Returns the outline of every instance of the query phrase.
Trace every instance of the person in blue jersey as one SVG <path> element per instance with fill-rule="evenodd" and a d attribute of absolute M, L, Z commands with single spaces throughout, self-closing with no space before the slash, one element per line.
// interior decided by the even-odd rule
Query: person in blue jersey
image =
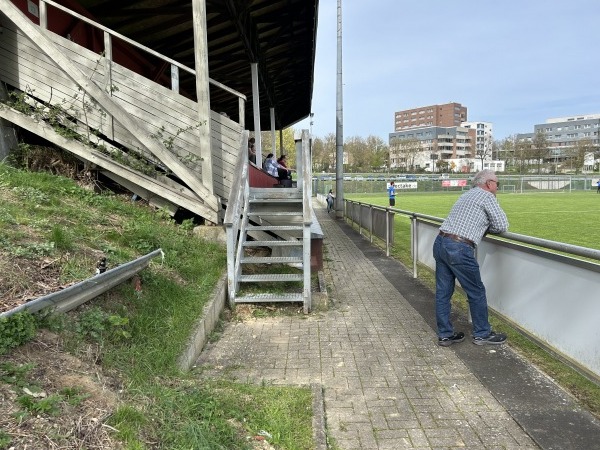
<path fill-rule="evenodd" d="M 459 197 L 442 225 L 433 245 L 433 255 L 436 262 L 435 276 L 436 280 L 435 305 L 438 339 L 438 345 L 447 346 L 464 341 L 465 336 L 463 332 L 455 332 L 450 319 L 451 300 L 455 287 L 455 280 L 459 281 L 467 296 L 472 320 L 472 342 L 477 345 L 498 345 L 506 342 L 506 335 L 492 331 L 488 317 L 488 307 L 485 287 L 481 278 L 479 265 L 475 256 L 475 249 L 485 234 L 490 233 L 496 234 L 507 231 L 509 224 L 505 213 L 497 202 L 496 195 L 500 183 L 494 171 L 486 169 L 477 173 L 473 180 L 473 187 Z"/>
<path fill-rule="evenodd" d="M 393 181 L 391 181 L 387 189 L 388 194 L 389 198 L 389 205 L 390 207 L 394 207 L 395 205 L 395 186 Z"/>

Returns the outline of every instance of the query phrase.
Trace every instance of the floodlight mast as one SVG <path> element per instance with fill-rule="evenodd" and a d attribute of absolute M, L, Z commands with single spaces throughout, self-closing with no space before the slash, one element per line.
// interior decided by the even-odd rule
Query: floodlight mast
<path fill-rule="evenodd" d="M 336 181 L 335 204 L 335 210 L 336 218 L 343 218 L 344 207 L 343 186 L 343 114 L 342 87 L 342 0 L 337 0 L 337 19 L 338 23 L 337 32 L 337 78 L 336 101 Z"/>

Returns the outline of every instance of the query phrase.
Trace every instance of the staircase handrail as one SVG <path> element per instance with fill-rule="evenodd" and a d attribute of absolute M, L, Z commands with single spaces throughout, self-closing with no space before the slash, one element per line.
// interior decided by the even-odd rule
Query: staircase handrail
<path fill-rule="evenodd" d="M 248 208 L 249 177 L 248 170 L 248 151 L 247 149 L 249 134 L 248 130 L 244 130 L 241 134 L 239 145 L 239 156 L 234 171 L 234 181 L 232 184 L 223 224 L 226 231 L 228 287 L 229 301 L 233 302 L 237 288 L 242 256 L 243 246 L 243 235 L 245 232 L 245 226 L 247 222 L 247 215 L 243 214 Z"/>
<path fill-rule="evenodd" d="M 304 224 L 312 224 L 312 210 L 311 206 L 312 188 L 312 179 L 311 156 L 310 146 L 311 144 L 309 134 L 307 130 L 303 130 L 302 133 L 301 153 L 302 163 L 302 181 L 303 203 L 303 218 Z"/>
<path fill-rule="evenodd" d="M 131 39 L 94 21 L 51 0 L 40 0 L 40 7 L 44 8 L 46 3 L 88 24 L 103 31 L 104 33 L 117 38 L 164 61 L 185 71 L 191 74 L 195 77 L 196 73 L 195 69 L 186 66 Z M 237 97 L 240 101 L 247 102 L 247 96 L 215 80 L 209 78 L 209 83 Z M 47 28 L 40 18 L 40 26 L 45 29 Z"/>
<path fill-rule="evenodd" d="M 311 199 L 312 195 L 312 188 L 310 136 L 308 130 L 303 130 L 301 136 L 301 147 L 302 181 L 303 215 L 303 285 L 304 313 L 309 313 L 312 308 L 311 279 L 311 254 L 312 224 L 313 220 L 312 215 Z"/>

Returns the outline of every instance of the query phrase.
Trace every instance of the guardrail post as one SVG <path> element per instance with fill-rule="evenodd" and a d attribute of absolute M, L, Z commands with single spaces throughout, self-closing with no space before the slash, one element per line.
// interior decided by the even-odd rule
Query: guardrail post
<path fill-rule="evenodd" d="M 370 241 L 372 244 L 373 240 L 373 206 L 371 205 L 369 205 L 369 216 L 370 218 L 369 223 L 369 227 Z"/>
<path fill-rule="evenodd" d="M 418 259 L 417 250 L 418 246 L 417 245 L 418 240 L 417 231 L 417 226 L 416 221 L 417 219 L 415 215 L 411 215 L 411 252 L 413 263 L 413 278 L 418 278 L 418 274 L 417 263 Z"/>
<path fill-rule="evenodd" d="M 386 208 L 385 222 L 386 232 L 386 256 L 390 257 L 390 213 L 389 208 Z"/>
<path fill-rule="evenodd" d="M 362 205 L 359 201 L 357 204 L 358 212 L 358 218 L 359 234 L 362 235 Z"/>

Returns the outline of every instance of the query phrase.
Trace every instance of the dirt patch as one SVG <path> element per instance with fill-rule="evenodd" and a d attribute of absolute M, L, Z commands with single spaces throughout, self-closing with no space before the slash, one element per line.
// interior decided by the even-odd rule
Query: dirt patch
<path fill-rule="evenodd" d="M 0 294 L 0 312 L 8 311 L 30 300 L 67 287 L 59 283 L 61 267 L 60 259 L 43 258 L 37 260 L 0 254 L 0 284 L 3 288 Z"/>
<path fill-rule="evenodd" d="M 105 423 L 118 406 L 121 387 L 119 381 L 104 375 L 100 367 L 75 357 L 61 350 L 59 338 L 50 332 L 41 332 L 35 340 L 16 349 L 8 355 L 0 356 L 0 429 L 4 434 L 0 434 L 0 448 L 31 449 L 119 449 L 123 446 L 111 436 L 116 431 Z M 30 365 L 31 369 L 21 376 L 10 377 L 12 369 Z M 11 443 L 2 447 L 9 438 Z M 41 406 L 47 404 L 49 409 Z M 51 399 L 57 399 L 55 404 Z M 39 405 L 33 407 L 25 405 Z"/>

